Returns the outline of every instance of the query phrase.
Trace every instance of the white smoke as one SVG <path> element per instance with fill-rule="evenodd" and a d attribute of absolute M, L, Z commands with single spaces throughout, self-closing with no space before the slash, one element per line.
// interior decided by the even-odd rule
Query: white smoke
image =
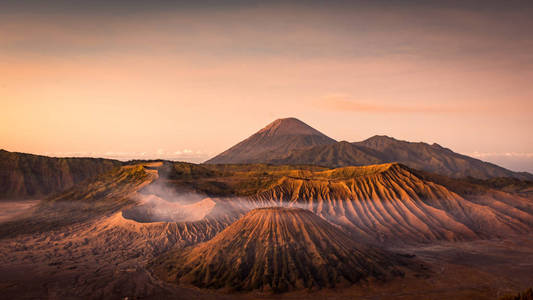
<path fill-rule="evenodd" d="M 157 180 L 140 191 L 136 198 L 138 205 L 132 208 L 123 211 L 123 216 L 127 218 L 140 222 L 192 222 L 201 220 L 207 218 L 238 217 L 256 208 L 275 207 L 301 208 L 315 211 L 316 207 L 316 203 L 303 203 L 295 201 L 286 201 L 279 199 L 265 200 L 253 199 L 245 197 L 216 197 L 212 198 L 197 192 L 183 188 L 178 188 L 174 185 L 163 180 Z"/>

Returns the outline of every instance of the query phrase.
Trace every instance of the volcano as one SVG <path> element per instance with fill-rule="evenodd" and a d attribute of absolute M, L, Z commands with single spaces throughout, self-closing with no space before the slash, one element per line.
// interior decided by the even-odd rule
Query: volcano
<path fill-rule="evenodd" d="M 263 163 L 286 156 L 291 150 L 306 148 L 314 146 L 332 144 L 336 141 L 301 121 L 295 118 L 285 118 L 276 120 L 248 138 L 206 162 L 210 164 L 254 163 Z"/>
<path fill-rule="evenodd" d="M 350 143 L 345 141 L 338 142 L 330 138 L 294 117 L 276 120 L 255 134 L 213 158 L 205 162 L 209 164 L 229 164 L 262 163 L 281 165 L 317 165 L 327 167 L 359 166 L 398 162 L 415 169 L 455 178 L 465 178 L 469 177 L 486 180 L 493 178 L 515 178 L 520 180 L 533 181 L 533 174 L 525 172 L 515 172 L 487 162 L 454 152 L 437 144 L 429 144 L 421 142 L 411 142 L 398 140 L 387 136 L 374 136 L 363 141 Z"/>
<path fill-rule="evenodd" d="M 367 279 L 386 280 L 396 276 L 404 276 L 402 269 L 408 265 L 404 257 L 360 244 L 326 221 L 308 210 L 297 208 L 270 207 L 254 209 L 209 241 L 192 247 L 171 252 L 156 260 L 152 265 L 157 275 L 167 281 L 186 285 L 190 284 L 202 288 L 224 289 L 241 291 L 258 290 L 265 292 L 282 292 L 299 289 L 328 288 L 352 284 Z"/>

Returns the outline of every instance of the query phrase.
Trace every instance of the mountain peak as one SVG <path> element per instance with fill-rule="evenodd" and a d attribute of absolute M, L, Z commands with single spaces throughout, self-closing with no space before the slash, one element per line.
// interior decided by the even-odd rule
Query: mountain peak
<path fill-rule="evenodd" d="M 388 141 L 392 142 L 393 141 L 398 141 L 398 140 L 392 137 L 385 135 L 375 135 L 367 139 L 367 141 L 372 140 L 378 141 L 382 141 L 384 142 Z"/>
<path fill-rule="evenodd" d="M 296 118 L 291 117 L 287 118 L 281 118 L 274 121 L 259 131 L 258 133 L 268 136 L 283 135 L 314 135 L 325 136 L 325 135 L 303 122 Z"/>
<path fill-rule="evenodd" d="M 295 149 L 301 149 L 319 145 L 323 145 L 335 143 L 337 142 L 301 121 L 295 118 L 284 118 L 276 120 L 246 139 L 206 162 L 215 164 L 226 163 L 260 163 L 282 158 Z"/>

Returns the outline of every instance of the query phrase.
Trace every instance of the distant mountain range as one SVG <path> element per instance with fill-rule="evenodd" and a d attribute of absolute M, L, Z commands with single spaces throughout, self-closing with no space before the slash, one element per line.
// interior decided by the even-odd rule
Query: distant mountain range
<path fill-rule="evenodd" d="M 386 136 L 375 136 L 361 142 L 352 143 L 344 141 L 338 142 L 299 120 L 294 118 L 276 120 L 250 137 L 204 163 L 217 166 L 219 164 L 252 164 L 263 163 L 277 165 L 309 165 L 330 168 L 370 165 L 397 162 L 414 169 L 453 178 L 468 178 L 481 181 L 475 183 L 531 196 L 533 175 L 525 172 L 514 172 L 490 163 L 456 153 L 437 144 L 415 143 L 397 140 Z M 0 150 L 0 199 L 39 199 L 65 190 L 94 177 L 126 164 L 117 160 L 97 158 L 58 158 Z M 138 163 L 143 161 L 131 161 L 128 163 Z"/>
<path fill-rule="evenodd" d="M 345 141 L 337 142 L 299 120 L 294 118 L 276 120 L 250 137 L 204 163 L 211 164 L 235 164 L 258 163 L 302 165 L 318 165 L 328 167 L 357 166 L 383 163 L 398 162 L 406 165 L 412 168 L 451 177 L 460 178 L 470 177 L 480 179 L 486 179 L 504 177 L 511 177 L 523 180 L 533 180 L 533 174 L 525 172 L 515 172 L 484 161 L 454 152 L 437 144 L 416 143 L 397 140 L 391 137 L 383 136 L 375 136 L 363 141 L 351 143 Z"/>

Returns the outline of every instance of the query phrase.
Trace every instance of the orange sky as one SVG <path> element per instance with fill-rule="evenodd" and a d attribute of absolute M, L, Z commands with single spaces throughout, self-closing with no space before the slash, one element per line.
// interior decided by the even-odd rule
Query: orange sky
<path fill-rule="evenodd" d="M 0 149 L 51 155 L 72 155 L 140 157 L 162 157 L 198 161 L 218 153 L 253 133 L 276 118 L 294 116 L 338 140 L 358 141 L 376 134 L 384 134 L 411 141 L 435 142 L 459 152 L 498 162 L 513 168 L 533 171 L 533 143 L 530 132 L 533 127 L 533 39 L 530 7 L 515 7 L 478 9 L 470 6 L 407 5 L 339 4 L 334 6 L 294 4 L 165 7 L 161 2 L 152 9 L 138 8 L 122 13 L 121 8 L 92 7 L 84 11 L 59 3 L 51 8 L 8 5 L 0 9 Z M 497 161 L 502 157 L 513 157 L 514 163 Z"/>

